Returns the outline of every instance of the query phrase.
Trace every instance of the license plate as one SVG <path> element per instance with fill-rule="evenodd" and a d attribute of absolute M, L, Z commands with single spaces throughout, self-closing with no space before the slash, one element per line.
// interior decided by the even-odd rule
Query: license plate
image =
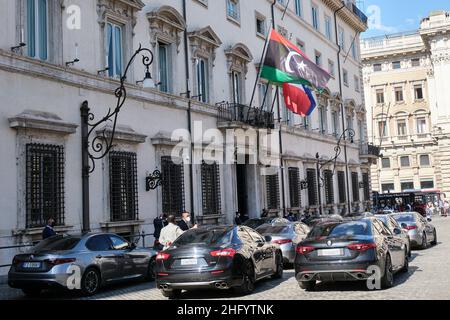
<path fill-rule="evenodd" d="M 30 269 L 36 269 L 41 267 L 41 263 L 39 262 L 27 262 L 23 263 L 23 268 Z"/>
<path fill-rule="evenodd" d="M 329 256 L 342 256 L 343 254 L 343 250 L 341 249 L 321 249 L 323 250 L 318 250 L 318 256 L 324 256 L 328 257 Z"/>
<path fill-rule="evenodd" d="M 181 261 L 181 265 L 184 266 L 188 266 L 197 265 L 198 262 L 197 259 L 182 259 Z"/>

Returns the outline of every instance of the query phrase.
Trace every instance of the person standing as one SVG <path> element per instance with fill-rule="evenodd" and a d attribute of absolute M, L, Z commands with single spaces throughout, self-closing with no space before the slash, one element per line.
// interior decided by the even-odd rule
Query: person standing
<path fill-rule="evenodd" d="M 170 247 L 175 240 L 185 232 L 177 225 L 175 216 L 174 215 L 170 215 L 167 219 L 168 225 L 163 228 L 162 229 L 159 237 L 159 241 L 162 246 L 163 246 L 163 250 L 165 250 Z"/>
<path fill-rule="evenodd" d="M 162 247 L 159 240 L 162 228 L 163 229 L 166 225 L 167 227 L 167 216 L 166 214 L 162 214 L 154 219 L 154 236 L 155 240 L 154 244 L 154 248 L 159 249 Z"/>
<path fill-rule="evenodd" d="M 450 204 L 448 200 L 445 200 L 444 205 L 444 216 L 447 217 L 448 217 L 450 208 Z"/>
<path fill-rule="evenodd" d="M 183 212 L 182 215 L 182 219 L 178 224 L 182 231 L 187 231 L 191 229 L 192 228 L 197 228 L 197 224 L 196 224 L 193 226 L 192 227 L 191 216 L 189 212 Z"/>
<path fill-rule="evenodd" d="M 54 229 L 55 224 L 56 226 L 56 222 L 53 218 L 49 218 L 47 221 L 47 224 L 43 230 L 42 235 L 43 240 L 54 236 L 57 235 L 57 234 Z"/>
<path fill-rule="evenodd" d="M 242 225 L 242 222 L 241 217 L 239 212 L 236 212 L 235 220 L 235 224 L 238 226 Z"/>

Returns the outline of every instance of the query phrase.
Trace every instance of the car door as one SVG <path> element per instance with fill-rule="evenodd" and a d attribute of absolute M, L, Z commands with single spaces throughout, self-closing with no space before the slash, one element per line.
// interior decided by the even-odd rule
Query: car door
<path fill-rule="evenodd" d="M 399 224 L 393 217 L 389 216 L 388 219 L 391 231 L 394 233 L 396 228 L 402 232 L 398 236 L 402 239 L 403 243 L 409 245 L 409 238 L 408 234 Z"/>
<path fill-rule="evenodd" d="M 115 249 L 117 253 L 124 256 L 122 261 L 123 265 L 123 270 L 122 278 L 137 277 L 146 274 L 147 270 L 148 262 L 147 255 L 138 252 L 132 249 L 131 244 L 121 237 L 114 234 L 110 234 L 109 237 L 112 243 L 114 251 Z"/>
<path fill-rule="evenodd" d="M 422 224 L 427 236 L 428 241 L 432 241 L 433 237 L 433 228 L 429 222 L 424 217 L 420 216 L 419 218 Z"/>
<path fill-rule="evenodd" d="M 258 248 L 262 253 L 262 268 L 263 274 L 269 274 L 274 272 L 275 268 L 275 257 L 274 250 L 272 244 L 266 242 L 264 237 L 262 236 L 257 232 L 251 229 L 248 230 L 253 239 L 256 243 Z"/>
<path fill-rule="evenodd" d="M 99 268 L 101 273 L 102 281 L 107 282 L 121 278 L 123 274 L 123 255 L 117 254 L 117 251 L 113 249 L 111 241 L 108 236 L 104 234 L 92 236 L 86 243 L 86 248 L 94 254 L 94 262 Z"/>
<path fill-rule="evenodd" d="M 239 227 L 238 231 L 238 235 L 241 240 L 251 256 L 254 265 L 256 277 L 260 277 L 263 272 L 263 262 L 264 258 L 262 252 L 248 231 L 252 229 L 245 227 Z"/>
<path fill-rule="evenodd" d="M 402 241 L 397 237 L 395 237 L 391 231 L 384 224 L 377 220 L 374 220 L 373 225 L 374 223 L 374 226 L 381 235 L 385 237 L 385 240 L 388 246 L 394 268 L 395 270 L 400 265 Z"/>

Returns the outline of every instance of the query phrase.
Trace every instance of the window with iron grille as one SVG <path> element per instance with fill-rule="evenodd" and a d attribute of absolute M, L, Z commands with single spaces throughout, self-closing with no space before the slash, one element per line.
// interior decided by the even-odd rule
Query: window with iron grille
<path fill-rule="evenodd" d="M 266 187 L 267 203 L 267 207 L 269 210 L 272 209 L 279 209 L 280 205 L 279 188 L 279 179 L 278 174 L 274 174 L 276 175 L 267 175 L 266 178 Z"/>
<path fill-rule="evenodd" d="M 138 198 L 137 175 L 137 162 L 135 153 L 123 152 L 111 152 L 109 157 L 110 165 L 110 205 L 111 221 L 129 221 L 138 219 Z"/>
<path fill-rule="evenodd" d="M 338 181 L 339 197 L 339 201 L 341 204 L 346 202 L 347 201 L 346 197 L 346 193 L 345 188 L 346 190 L 345 177 L 345 172 L 343 171 L 339 171 L 338 174 Z"/>
<path fill-rule="evenodd" d="M 217 215 L 221 213 L 220 181 L 220 176 L 219 165 L 215 162 L 212 164 L 208 164 L 203 162 L 201 166 L 202 188 L 203 215 Z"/>
<path fill-rule="evenodd" d="M 314 169 L 307 169 L 307 174 L 308 192 L 309 206 L 313 206 L 318 204 L 317 183 L 317 179 L 316 170 Z"/>
<path fill-rule="evenodd" d="M 352 172 L 351 176 L 352 182 L 353 202 L 357 202 L 360 200 L 359 193 L 359 182 L 358 173 L 356 172 Z"/>
<path fill-rule="evenodd" d="M 57 225 L 64 225 L 64 147 L 55 145 L 33 144 L 26 144 L 26 228 L 40 227 L 44 226 L 49 218 L 55 219 Z"/>
<path fill-rule="evenodd" d="M 329 170 L 325 170 L 324 173 L 324 182 L 325 192 L 326 204 L 333 204 L 334 202 L 334 186 L 333 171 Z"/>
<path fill-rule="evenodd" d="M 370 199 L 370 191 L 369 178 L 369 174 L 367 173 L 363 173 L 362 175 L 363 179 L 364 189 L 364 199 L 365 201 L 369 201 Z"/>
<path fill-rule="evenodd" d="M 289 180 L 289 184 L 290 204 L 291 208 L 300 208 L 301 206 L 301 192 L 300 181 L 299 168 L 291 167 L 288 170 Z"/>
<path fill-rule="evenodd" d="M 173 162 L 170 156 L 166 156 L 161 158 L 161 162 L 162 186 L 162 205 L 163 213 L 170 215 L 180 216 L 185 209 L 184 171 L 183 164 L 177 164 Z"/>

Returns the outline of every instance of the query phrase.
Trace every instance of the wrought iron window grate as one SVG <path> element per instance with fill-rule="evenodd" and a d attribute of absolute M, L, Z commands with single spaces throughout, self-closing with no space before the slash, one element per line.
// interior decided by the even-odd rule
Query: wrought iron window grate
<path fill-rule="evenodd" d="M 328 204 L 329 205 L 334 203 L 334 186 L 333 171 L 329 170 L 325 170 L 324 173 L 324 182 L 325 192 L 326 204 Z"/>
<path fill-rule="evenodd" d="M 279 183 L 279 178 L 278 174 L 274 174 L 276 175 L 267 175 L 266 178 L 266 188 L 267 202 L 267 206 L 269 210 L 274 209 L 279 209 L 280 205 Z"/>
<path fill-rule="evenodd" d="M 166 156 L 161 158 L 161 162 L 162 186 L 162 205 L 163 213 L 170 215 L 180 216 L 185 209 L 185 200 L 184 177 L 184 169 L 183 164 L 177 164 L 173 162 L 170 156 Z"/>
<path fill-rule="evenodd" d="M 57 225 L 64 225 L 64 160 L 64 146 L 41 144 L 26 144 L 26 228 L 43 227 L 49 218 L 54 218 Z"/>
<path fill-rule="evenodd" d="M 301 190 L 300 181 L 299 168 L 290 167 L 289 169 L 288 167 L 289 182 L 289 186 L 290 202 L 291 208 L 300 208 L 301 206 Z"/>
<path fill-rule="evenodd" d="M 202 189 L 202 193 L 203 215 L 217 215 L 221 213 L 220 185 L 220 176 L 219 165 L 216 163 L 208 164 L 203 162 L 201 166 Z"/>
<path fill-rule="evenodd" d="M 138 197 L 137 174 L 137 162 L 135 153 L 123 152 L 114 152 L 116 151 L 110 153 L 110 203 L 111 221 L 130 221 L 138 219 Z"/>
<path fill-rule="evenodd" d="M 364 199 L 365 201 L 369 201 L 370 199 L 370 189 L 369 174 L 367 173 L 363 173 L 362 175 L 363 179 L 364 191 Z"/>
<path fill-rule="evenodd" d="M 343 171 L 339 171 L 338 174 L 338 180 L 339 198 L 339 202 L 342 204 L 346 202 L 347 201 L 346 197 L 346 193 L 345 188 L 346 188 L 345 181 L 345 172 Z"/>
<path fill-rule="evenodd" d="M 356 172 L 352 172 L 351 176 L 352 182 L 352 186 L 353 200 L 354 202 L 358 202 L 360 200 L 359 191 L 359 182 L 358 173 Z"/>
<path fill-rule="evenodd" d="M 317 183 L 317 179 L 316 170 L 314 169 L 307 169 L 307 174 L 308 190 L 308 194 L 309 206 L 314 206 L 318 204 Z"/>

